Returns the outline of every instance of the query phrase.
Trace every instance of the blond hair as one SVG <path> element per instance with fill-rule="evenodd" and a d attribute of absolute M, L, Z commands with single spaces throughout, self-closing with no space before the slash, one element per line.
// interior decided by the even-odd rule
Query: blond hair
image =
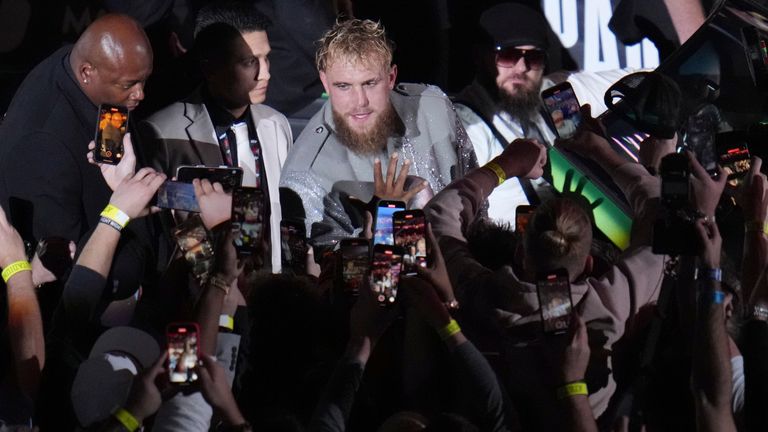
<path fill-rule="evenodd" d="M 389 67 L 392 62 L 393 45 L 386 37 L 385 30 L 381 24 L 370 20 L 351 19 L 342 22 L 338 21 L 319 41 L 319 46 L 316 56 L 316 65 L 319 71 L 325 71 L 328 66 L 334 62 L 341 60 L 352 64 L 379 65 Z"/>
<path fill-rule="evenodd" d="M 546 201 L 538 207 L 526 229 L 524 237 L 525 252 L 531 260 L 537 271 L 549 271 L 559 268 L 566 268 L 572 280 L 583 272 L 586 259 L 589 254 L 592 241 L 591 219 L 582 206 L 571 198 L 557 198 Z"/>

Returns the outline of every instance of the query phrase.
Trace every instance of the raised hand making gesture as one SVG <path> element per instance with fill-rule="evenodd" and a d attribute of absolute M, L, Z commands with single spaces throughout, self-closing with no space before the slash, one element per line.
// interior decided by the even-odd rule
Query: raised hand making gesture
<path fill-rule="evenodd" d="M 399 156 L 397 153 L 393 153 L 390 157 L 386 178 L 383 177 L 381 160 L 377 158 L 374 162 L 374 184 L 375 190 L 374 195 L 379 198 L 385 200 L 403 201 L 407 203 L 419 192 L 424 189 L 427 185 L 426 181 L 412 187 L 408 190 L 405 190 L 405 184 L 411 164 L 410 160 L 405 159 L 398 175 L 396 175 Z"/>

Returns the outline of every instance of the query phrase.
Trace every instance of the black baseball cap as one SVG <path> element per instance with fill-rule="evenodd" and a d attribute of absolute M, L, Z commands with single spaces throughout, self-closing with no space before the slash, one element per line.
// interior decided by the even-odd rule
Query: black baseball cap
<path fill-rule="evenodd" d="M 539 49 L 545 50 L 549 48 L 548 34 L 549 24 L 541 13 L 527 6 L 516 3 L 502 3 L 489 8 L 480 15 L 479 27 L 497 48 L 531 45 Z"/>

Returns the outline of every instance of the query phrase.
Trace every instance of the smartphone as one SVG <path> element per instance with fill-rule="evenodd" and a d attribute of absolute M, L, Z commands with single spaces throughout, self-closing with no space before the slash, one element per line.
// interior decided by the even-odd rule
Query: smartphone
<path fill-rule="evenodd" d="M 99 106 L 99 112 L 94 142 L 96 146 L 94 150 L 93 157 L 96 162 L 115 165 L 119 163 L 123 156 L 124 151 L 123 142 L 123 138 L 127 131 L 128 113 L 128 108 L 123 106 L 103 104 Z"/>
<path fill-rule="evenodd" d="M 686 155 L 681 153 L 672 153 L 662 158 L 660 165 L 659 172 L 661 179 L 661 198 L 662 202 L 666 207 L 673 208 L 681 208 L 687 205 L 689 201 L 689 184 L 690 166 L 689 161 Z"/>
<path fill-rule="evenodd" d="M 526 228 L 537 206 L 527 205 L 519 205 L 516 207 L 515 224 L 515 230 L 517 233 L 524 234 Z"/>
<path fill-rule="evenodd" d="M 572 303 L 570 285 L 568 274 L 565 269 L 558 269 L 553 271 L 541 273 L 537 276 L 537 290 L 540 307 L 541 318 L 543 330 L 545 335 L 559 334 L 567 332 L 570 324 L 572 309 Z"/>
<path fill-rule="evenodd" d="M 190 266 L 193 274 L 198 277 L 203 277 L 212 269 L 214 252 L 213 243 L 199 215 L 196 214 L 191 216 L 185 221 L 174 228 L 172 235 Z"/>
<path fill-rule="evenodd" d="M 200 333 L 198 325 L 193 322 L 186 322 L 182 323 L 171 323 L 166 328 L 166 335 L 168 354 L 167 367 L 169 380 L 172 384 L 181 385 L 188 385 L 197 381 L 198 377 L 196 368 L 199 360 L 199 337 Z"/>
<path fill-rule="evenodd" d="M 394 245 L 393 228 L 393 216 L 395 212 L 406 210 L 406 204 L 401 201 L 397 201 L 381 200 L 377 205 L 373 228 L 374 238 L 374 244 Z"/>
<path fill-rule="evenodd" d="M 286 220 L 282 220 L 280 224 L 282 259 L 282 263 L 283 267 L 292 269 L 297 273 L 302 274 L 306 274 L 306 264 L 308 247 L 307 242 L 305 224 L 301 222 Z"/>
<path fill-rule="evenodd" d="M 601 114 L 598 118 L 605 128 L 605 135 L 614 151 L 627 160 L 633 162 L 638 162 L 640 146 L 650 135 L 637 129 L 615 112 L 608 110 Z"/>
<path fill-rule="evenodd" d="M 400 247 L 391 245 L 379 244 L 373 246 L 373 252 L 370 267 L 370 283 L 376 297 L 377 302 L 381 306 L 388 306 L 393 304 L 397 299 L 399 277 L 402 269 L 403 251 Z"/>
<path fill-rule="evenodd" d="M 569 138 L 573 136 L 581 122 L 580 105 L 570 83 L 566 81 L 562 83 L 544 90 L 541 94 L 542 99 L 554 125 L 558 136 L 563 139 Z"/>
<path fill-rule="evenodd" d="M 258 188 L 250 187 L 237 187 L 233 189 L 232 198 L 232 214 L 231 212 L 232 229 L 234 233 L 234 244 L 239 255 L 250 255 L 260 250 L 261 243 L 263 239 L 264 223 L 264 197 L 262 192 Z"/>
<path fill-rule="evenodd" d="M 361 238 L 349 238 L 341 240 L 340 244 L 341 264 L 341 281 L 343 292 L 351 296 L 355 296 L 359 295 L 359 290 L 364 284 L 366 275 L 369 269 L 370 263 L 370 244 L 369 240 Z"/>
<path fill-rule="evenodd" d="M 737 187 L 742 183 L 744 178 L 750 170 L 751 164 L 750 160 L 751 156 L 749 150 L 747 132 L 743 131 L 731 131 L 716 134 L 716 147 L 719 163 L 728 177 L 728 185 L 732 187 Z"/>
<path fill-rule="evenodd" d="M 177 181 L 165 181 L 158 189 L 156 202 L 156 206 L 161 208 L 181 210 L 200 213 L 200 209 L 195 196 L 193 184 L 189 183 L 185 183 Z"/>
<path fill-rule="evenodd" d="M 407 210 L 395 212 L 393 216 L 394 242 L 395 245 L 403 248 L 403 273 L 407 275 L 412 275 L 416 274 L 416 267 L 427 267 L 426 223 L 426 219 L 423 210 Z"/>
<path fill-rule="evenodd" d="M 216 182 L 221 183 L 225 191 L 229 192 L 242 185 L 243 170 L 239 167 L 217 166 L 199 166 L 182 165 L 177 168 L 176 177 L 179 182 L 191 183 L 193 179 L 208 179 L 212 183 Z"/>

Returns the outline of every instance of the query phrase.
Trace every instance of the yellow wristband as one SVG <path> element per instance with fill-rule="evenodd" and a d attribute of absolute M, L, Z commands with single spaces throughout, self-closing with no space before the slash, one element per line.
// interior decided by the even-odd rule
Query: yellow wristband
<path fill-rule="evenodd" d="M 228 330 L 232 331 L 234 328 L 234 317 L 227 314 L 221 314 L 219 318 L 219 327 L 228 329 Z"/>
<path fill-rule="evenodd" d="M 440 338 L 444 341 L 461 331 L 461 329 L 455 319 L 451 319 L 449 323 L 443 328 L 438 331 Z"/>
<path fill-rule="evenodd" d="M 759 232 L 763 234 L 768 234 L 768 226 L 765 222 L 757 221 L 750 221 L 745 223 L 746 232 Z"/>
<path fill-rule="evenodd" d="M 506 179 L 506 174 L 504 170 L 496 163 L 492 161 L 484 165 L 484 167 L 489 169 L 497 176 L 498 180 L 498 185 L 501 185 Z"/>
<path fill-rule="evenodd" d="M 557 399 L 564 399 L 568 397 L 579 395 L 588 395 L 588 391 L 586 383 L 583 381 L 578 381 L 569 383 L 557 389 Z"/>
<path fill-rule="evenodd" d="M 100 215 L 110 219 L 114 221 L 122 227 L 124 228 L 130 220 L 129 216 L 121 210 L 109 203 Z"/>
<path fill-rule="evenodd" d="M 20 272 L 25 271 L 30 271 L 32 270 L 31 266 L 29 262 L 25 260 L 21 260 L 12 263 L 5 267 L 2 272 L 2 276 L 3 280 L 7 283 L 10 278 Z"/>
<path fill-rule="evenodd" d="M 113 416 L 130 432 L 134 432 L 139 429 L 141 425 L 137 419 L 129 412 L 123 408 L 120 408 L 114 412 Z"/>

